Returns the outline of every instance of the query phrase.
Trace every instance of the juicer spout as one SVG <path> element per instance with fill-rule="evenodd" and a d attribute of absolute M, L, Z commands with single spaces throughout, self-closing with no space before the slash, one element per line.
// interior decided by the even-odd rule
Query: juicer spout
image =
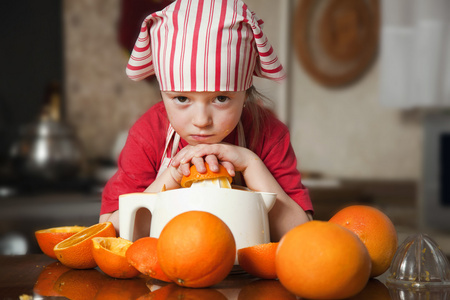
<path fill-rule="evenodd" d="M 261 195 L 265 205 L 267 212 L 268 212 L 271 210 L 275 203 L 277 194 L 275 193 L 263 192 L 259 192 Z"/>

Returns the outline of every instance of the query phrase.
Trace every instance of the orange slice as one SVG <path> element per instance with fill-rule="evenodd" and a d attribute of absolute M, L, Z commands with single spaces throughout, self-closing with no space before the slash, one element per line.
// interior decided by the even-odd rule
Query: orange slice
<path fill-rule="evenodd" d="M 66 226 L 64 227 L 57 227 L 46 229 L 39 230 L 35 232 L 35 236 L 39 246 L 43 253 L 52 258 L 56 260 L 56 256 L 53 250 L 55 245 L 71 236 L 87 227 L 81 226 Z"/>
<path fill-rule="evenodd" d="M 275 260 L 278 243 L 267 243 L 244 248 L 238 250 L 238 261 L 243 270 L 254 276 L 265 279 L 273 279 L 277 278 L 276 271 Z"/>
<path fill-rule="evenodd" d="M 78 269 L 86 269 L 93 268 L 97 265 L 94 259 L 92 251 L 92 243 L 91 239 L 95 237 L 116 237 L 116 232 L 112 223 L 110 221 L 93 225 L 77 233 L 57 244 L 54 248 L 54 252 L 58 260 L 65 265 L 71 268 Z"/>
<path fill-rule="evenodd" d="M 206 173 L 199 173 L 197 170 L 195 165 L 190 166 L 190 175 L 188 176 L 183 176 L 182 180 L 181 181 L 181 186 L 184 187 L 191 187 L 191 185 L 195 182 L 206 180 L 222 178 L 226 178 L 228 180 L 228 184 L 231 184 L 232 180 L 232 177 L 228 174 L 227 170 L 223 166 L 219 164 L 219 170 L 218 172 L 214 172 L 209 169 L 209 165 L 205 162 L 206 169 Z"/>
<path fill-rule="evenodd" d="M 140 272 L 128 262 L 125 256 L 126 251 L 133 243 L 125 239 L 118 237 L 96 237 L 92 239 L 92 244 L 93 246 L 92 251 L 94 259 L 98 267 L 106 274 L 115 278 L 132 278 L 138 276 Z"/>
<path fill-rule="evenodd" d="M 145 237 L 139 239 L 132 244 L 126 252 L 126 257 L 128 260 L 128 262 L 143 274 L 162 281 L 168 282 L 172 281 L 162 270 L 158 260 L 157 251 L 157 245 L 158 239 L 153 237 Z"/>

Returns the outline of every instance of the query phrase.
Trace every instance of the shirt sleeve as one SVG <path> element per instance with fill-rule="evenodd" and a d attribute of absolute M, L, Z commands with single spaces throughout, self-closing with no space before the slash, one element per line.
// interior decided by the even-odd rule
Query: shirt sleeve
<path fill-rule="evenodd" d="M 156 122 L 154 114 L 152 118 L 142 119 L 135 123 L 130 130 L 124 147 L 118 159 L 118 170 L 107 183 L 102 194 L 102 201 L 100 214 L 109 213 L 118 210 L 118 200 L 120 195 L 128 193 L 144 191 L 155 179 L 160 166 L 161 149 L 161 143 L 164 145 L 163 135 L 164 131 L 164 126 L 152 124 L 152 122 Z M 149 124 L 148 119 L 153 120 Z"/>

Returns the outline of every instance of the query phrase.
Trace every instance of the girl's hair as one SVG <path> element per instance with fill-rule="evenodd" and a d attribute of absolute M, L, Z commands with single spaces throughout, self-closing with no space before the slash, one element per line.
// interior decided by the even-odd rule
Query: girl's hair
<path fill-rule="evenodd" d="M 268 98 L 256 90 L 255 86 L 251 86 L 250 88 L 246 90 L 246 103 L 245 107 L 250 113 L 252 120 L 252 127 L 251 132 L 253 137 L 249 146 L 250 150 L 254 151 L 261 138 L 263 125 L 264 122 L 272 112 L 268 108 L 264 106 L 273 102 Z"/>

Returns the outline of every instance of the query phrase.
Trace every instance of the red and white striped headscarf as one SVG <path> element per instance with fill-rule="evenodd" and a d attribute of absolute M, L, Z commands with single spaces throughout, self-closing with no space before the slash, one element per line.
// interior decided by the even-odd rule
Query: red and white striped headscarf
<path fill-rule="evenodd" d="M 283 68 L 261 28 L 263 22 L 240 0 L 177 0 L 162 10 L 149 15 L 143 22 L 140 33 L 127 66 L 127 75 L 134 80 L 141 80 L 155 73 L 162 91 L 242 91 L 248 89 L 252 84 L 253 75 L 278 81 L 284 79 L 285 75 Z"/>

